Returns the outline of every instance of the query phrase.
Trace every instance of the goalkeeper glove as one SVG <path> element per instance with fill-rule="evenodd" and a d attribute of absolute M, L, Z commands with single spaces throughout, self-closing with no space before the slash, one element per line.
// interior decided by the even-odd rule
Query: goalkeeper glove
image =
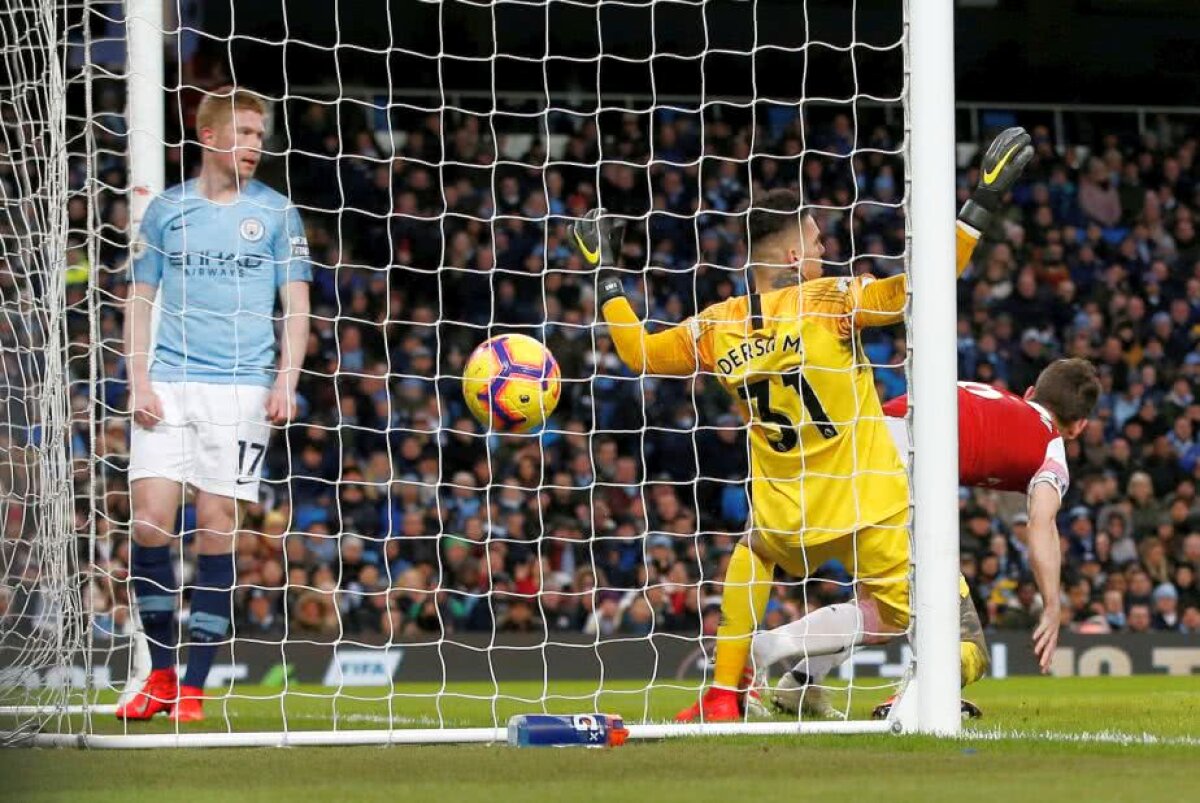
<path fill-rule="evenodd" d="M 998 209 L 1003 198 L 1012 188 L 1033 156 L 1030 135 L 1021 126 L 1007 129 L 995 138 L 983 157 L 980 173 L 980 180 L 970 199 L 965 202 L 958 215 L 959 219 L 979 231 L 984 231 L 988 227 L 992 214 Z"/>
<path fill-rule="evenodd" d="M 572 225 L 572 237 L 576 246 L 589 265 L 594 268 L 615 267 L 621 249 L 626 221 L 605 217 L 606 211 L 602 207 L 587 212 L 585 216 Z M 597 288 L 597 307 L 602 310 L 607 301 L 625 294 L 620 278 L 614 275 L 599 278 Z"/>

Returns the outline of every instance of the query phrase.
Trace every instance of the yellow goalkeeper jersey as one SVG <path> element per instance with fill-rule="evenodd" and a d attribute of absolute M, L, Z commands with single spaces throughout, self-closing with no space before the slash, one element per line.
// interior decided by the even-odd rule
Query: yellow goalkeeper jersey
<path fill-rule="evenodd" d="M 699 367 L 712 373 L 737 400 L 749 427 L 753 527 L 764 534 L 801 534 L 805 544 L 816 544 L 880 522 L 908 508 L 908 479 L 886 428 L 872 372 L 856 336 L 864 280 L 821 279 L 765 294 L 733 298 L 705 310 L 691 321 Z"/>
<path fill-rule="evenodd" d="M 602 311 L 621 359 L 636 372 L 684 377 L 700 370 L 712 373 L 734 397 L 750 426 L 753 527 L 765 534 L 801 535 L 806 544 L 816 544 L 881 522 L 908 507 L 908 480 L 886 429 L 871 370 L 856 333 L 864 327 L 889 325 L 902 320 L 907 288 L 904 275 L 876 281 L 868 277 L 819 279 L 761 295 L 732 298 L 708 308 L 682 324 L 654 334 L 647 333 L 625 297 L 608 300 Z M 962 274 L 978 241 L 978 233 L 959 222 L 957 240 L 957 271 Z"/>

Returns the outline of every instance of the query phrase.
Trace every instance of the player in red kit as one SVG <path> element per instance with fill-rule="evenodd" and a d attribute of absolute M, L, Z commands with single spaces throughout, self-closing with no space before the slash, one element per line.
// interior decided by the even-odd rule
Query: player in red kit
<path fill-rule="evenodd" d="M 1047 671 L 1057 642 L 1060 559 L 1056 517 L 1070 482 L 1064 441 L 1076 439 L 1085 429 L 1101 390 L 1095 366 L 1084 359 L 1060 359 L 1046 368 L 1024 397 L 980 383 L 960 382 L 958 389 L 958 416 L 960 485 L 1026 493 L 1028 498 L 1030 564 L 1046 609 L 1034 636 L 1034 647 L 1043 671 Z M 900 425 L 907 412 L 907 397 L 900 397 L 884 404 L 884 412 Z M 906 426 L 889 426 L 905 460 L 908 450 Z"/>
<path fill-rule="evenodd" d="M 1036 401 L 982 383 L 958 382 L 959 455 L 960 485 L 1007 491 L 1027 492 L 1035 480 L 1048 482 L 1064 493 L 1069 483 L 1064 439 L 1077 437 L 1079 432 L 1061 432 L 1051 412 Z M 889 428 L 900 450 L 907 451 L 907 433 L 903 422 L 907 412 L 907 396 L 900 396 L 883 405 L 884 412 L 890 419 Z M 1081 430 L 1086 424 L 1086 418 L 1068 426 Z"/>
<path fill-rule="evenodd" d="M 1056 520 L 1069 480 L 1064 441 L 1077 438 L 1084 430 L 1101 391 L 1095 366 L 1084 359 L 1060 359 L 1045 369 L 1024 397 L 980 383 L 961 382 L 958 391 L 959 468 L 961 485 L 1027 493 L 1028 501 L 1028 553 L 1030 566 L 1043 601 L 1043 614 L 1033 634 L 1033 648 L 1043 672 L 1048 671 L 1056 648 L 1059 628 L 1061 558 Z M 805 627 L 802 619 L 755 637 L 754 658 L 759 666 L 769 665 L 787 653 L 807 656 L 782 678 L 773 696 L 778 707 L 793 711 L 802 706 L 807 713 L 829 714 L 828 704 L 817 683 L 851 654 L 851 650 L 829 655 L 813 655 L 803 637 Z M 963 581 L 960 629 L 963 686 L 982 678 L 988 668 L 988 654 L 979 619 Z M 883 406 L 903 461 L 907 461 L 909 446 L 904 417 L 907 413 L 907 397 L 896 398 Z M 874 715 L 886 717 L 893 699 L 877 707 Z M 978 709 L 964 700 L 964 711 L 978 716 Z"/>

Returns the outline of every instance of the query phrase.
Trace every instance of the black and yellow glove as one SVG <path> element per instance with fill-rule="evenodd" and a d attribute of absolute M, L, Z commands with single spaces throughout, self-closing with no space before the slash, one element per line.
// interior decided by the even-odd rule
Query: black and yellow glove
<path fill-rule="evenodd" d="M 589 265 L 594 268 L 615 268 L 622 245 L 626 221 L 606 216 L 606 209 L 598 208 L 588 211 L 584 217 L 573 224 L 571 231 L 574 244 Z M 597 308 L 602 309 L 605 303 L 615 297 L 625 295 L 621 280 L 615 274 L 598 277 L 597 288 Z"/>
<path fill-rule="evenodd" d="M 1009 192 L 1033 157 L 1034 152 L 1029 134 L 1022 127 L 1013 127 L 1005 130 L 995 138 L 985 153 L 980 170 L 980 180 L 971 197 L 964 204 L 957 217 L 980 232 L 988 227 L 992 214 L 997 211 L 1005 195 Z"/>

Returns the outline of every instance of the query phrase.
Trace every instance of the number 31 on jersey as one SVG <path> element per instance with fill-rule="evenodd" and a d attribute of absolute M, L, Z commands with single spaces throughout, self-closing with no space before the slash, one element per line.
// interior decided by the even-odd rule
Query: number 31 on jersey
<path fill-rule="evenodd" d="M 796 420 L 786 412 L 789 406 L 779 395 L 786 393 L 793 393 L 798 396 L 812 423 L 825 439 L 836 437 L 837 432 L 819 398 L 798 367 L 779 376 L 781 384 L 772 382 L 769 376 L 750 381 L 738 388 L 739 395 L 752 407 L 757 418 L 761 423 L 778 429 L 778 438 L 768 438 L 775 452 L 784 453 L 795 449 L 799 442 L 798 426 L 803 422 Z"/>

